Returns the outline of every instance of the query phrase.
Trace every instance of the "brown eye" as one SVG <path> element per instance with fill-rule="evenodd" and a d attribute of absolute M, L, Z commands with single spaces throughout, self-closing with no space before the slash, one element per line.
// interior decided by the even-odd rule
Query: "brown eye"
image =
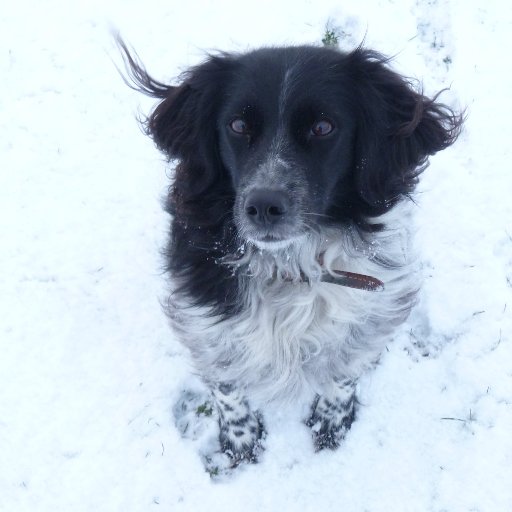
<path fill-rule="evenodd" d="M 229 126 L 233 132 L 237 133 L 238 134 L 245 134 L 249 133 L 249 129 L 248 125 L 243 119 L 239 118 L 236 118 L 230 122 Z"/>
<path fill-rule="evenodd" d="M 333 131 L 334 127 L 332 123 L 325 119 L 321 119 L 323 120 L 316 121 L 311 128 L 311 134 L 318 137 L 325 136 L 329 134 Z"/>

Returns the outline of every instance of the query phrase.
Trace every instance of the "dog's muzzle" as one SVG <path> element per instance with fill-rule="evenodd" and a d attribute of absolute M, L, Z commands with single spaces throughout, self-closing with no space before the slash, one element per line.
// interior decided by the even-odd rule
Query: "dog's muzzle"
<path fill-rule="evenodd" d="M 241 231 L 246 239 L 261 249 L 270 250 L 276 250 L 285 247 L 304 234 L 299 215 L 299 205 L 293 199 L 286 189 L 257 187 L 249 190 L 239 205 L 237 218 L 241 227 Z"/>

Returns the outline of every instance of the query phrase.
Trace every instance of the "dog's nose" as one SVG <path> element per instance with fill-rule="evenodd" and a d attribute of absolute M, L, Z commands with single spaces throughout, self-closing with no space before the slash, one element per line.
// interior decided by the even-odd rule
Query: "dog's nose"
<path fill-rule="evenodd" d="M 287 195 L 283 191 L 264 189 L 257 189 L 250 192 L 245 201 L 244 207 L 247 217 L 255 224 L 259 226 L 267 226 L 274 225 L 282 221 L 285 217 L 289 208 L 289 200 Z"/>

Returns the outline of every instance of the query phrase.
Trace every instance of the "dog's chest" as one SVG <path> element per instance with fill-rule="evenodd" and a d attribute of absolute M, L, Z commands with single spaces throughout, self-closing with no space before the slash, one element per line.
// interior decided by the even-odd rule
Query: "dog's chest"
<path fill-rule="evenodd" d="M 291 282 L 286 280 L 282 280 L 264 284 L 257 282 L 250 283 L 246 290 L 244 309 L 239 316 L 235 330 L 235 334 L 246 351 L 259 347 L 260 355 L 266 355 L 272 363 L 284 357 L 300 360 L 307 360 L 325 350 L 327 346 L 341 343 L 346 334 L 347 326 L 354 322 L 354 313 L 350 304 L 350 293 L 342 287 L 326 283 Z"/>

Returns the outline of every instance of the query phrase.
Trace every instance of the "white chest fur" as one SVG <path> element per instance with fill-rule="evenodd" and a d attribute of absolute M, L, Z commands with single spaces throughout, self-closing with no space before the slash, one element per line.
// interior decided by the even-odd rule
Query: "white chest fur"
<path fill-rule="evenodd" d="M 404 320 L 413 304 L 418 282 L 410 252 L 408 231 L 398 228 L 380 234 L 365 241 L 356 234 L 331 229 L 309 235 L 286 248 L 271 253 L 254 248 L 247 251 L 243 259 L 236 262 L 239 274 L 241 309 L 237 315 L 223 320 L 210 316 L 205 308 L 182 308 L 183 304 L 175 304 L 174 324 L 184 344 L 190 348 L 194 362 L 202 375 L 211 382 L 234 382 L 266 400 L 279 396 L 291 397 L 307 388 L 319 392 L 335 378 L 356 378 L 377 359 L 391 331 Z M 354 289 L 320 281 L 321 275 L 337 269 L 374 276 L 385 283 L 384 290 L 376 292 Z"/>

